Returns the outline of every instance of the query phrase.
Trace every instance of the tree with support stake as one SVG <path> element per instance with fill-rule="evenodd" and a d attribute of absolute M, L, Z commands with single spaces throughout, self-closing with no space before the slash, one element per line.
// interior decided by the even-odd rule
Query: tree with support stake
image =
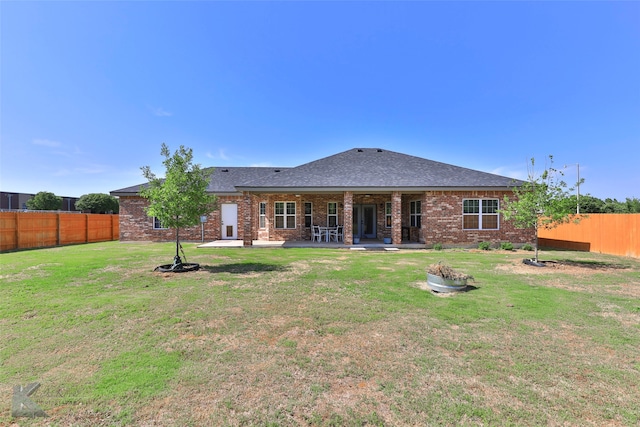
<path fill-rule="evenodd" d="M 163 143 L 161 149 L 161 155 L 165 157 L 163 163 L 166 169 L 165 178 L 159 178 L 151 171 L 149 166 L 141 167 L 144 177 L 150 182 L 139 191 L 141 196 L 149 200 L 149 205 L 145 210 L 148 215 L 157 218 L 164 227 L 175 229 L 176 243 L 176 250 L 173 263 L 155 267 L 160 271 L 181 272 L 195 270 L 199 268 L 198 264 L 184 262 L 180 256 L 180 250 L 187 261 L 179 239 L 179 232 L 180 228 L 196 226 L 200 223 L 200 218 L 216 208 L 216 196 L 207 193 L 210 170 L 202 170 L 198 164 L 193 164 L 193 154 L 192 149 L 182 146 L 172 155 L 167 145 Z"/>
<path fill-rule="evenodd" d="M 514 199 L 504 196 L 503 207 L 500 211 L 505 220 L 512 220 L 517 228 L 533 228 L 535 232 L 535 260 L 524 260 L 538 266 L 543 266 L 538 257 L 538 228 L 552 229 L 563 223 L 573 222 L 578 223 L 583 216 L 574 214 L 576 207 L 568 205 L 566 201 L 573 188 L 566 189 L 567 184 L 559 178 L 563 176 L 563 172 L 553 168 L 553 156 L 549 155 L 549 163 L 538 177 L 534 172 L 535 160 L 532 157 L 528 174 L 528 180 L 519 187 L 513 187 Z M 581 180 L 575 185 L 579 185 L 585 180 Z"/>

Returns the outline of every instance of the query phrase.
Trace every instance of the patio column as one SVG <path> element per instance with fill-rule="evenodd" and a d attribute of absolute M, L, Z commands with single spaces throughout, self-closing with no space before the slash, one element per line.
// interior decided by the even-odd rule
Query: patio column
<path fill-rule="evenodd" d="M 242 209 L 242 213 L 241 217 L 243 230 L 243 247 L 251 247 L 253 238 L 252 233 L 252 220 L 253 216 L 251 200 L 251 194 L 247 191 L 243 192 Z"/>
<path fill-rule="evenodd" d="M 402 193 L 398 191 L 393 191 L 391 195 L 392 209 L 392 236 L 391 236 L 393 244 L 402 244 Z"/>
<path fill-rule="evenodd" d="M 419 230 L 419 237 L 418 241 L 421 243 L 426 243 L 426 235 L 427 213 L 428 211 L 427 206 L 428 194 L 426 191 L 422 194 L 421 201 L 421 226 Z"/>
<path fill-rule="evenodd" d="M 343 226 L 344 224 L 343 233 L 343 240 L 345 245 L 353 245 L 353 192 L 349 191 L 345 191 L 343 198 L 343 204 L 344 208 L 343 213 Z"/>

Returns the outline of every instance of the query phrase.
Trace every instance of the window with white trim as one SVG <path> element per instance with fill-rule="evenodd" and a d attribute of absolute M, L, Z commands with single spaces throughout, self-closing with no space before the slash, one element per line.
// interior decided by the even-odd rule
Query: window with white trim
<path fill-rule="evenodd" d="M 421 201 L 411 201 L 410 204 L 410 226 L 413 227 L 420 227 L 421 225 Z"/>
<path fill-rule="evenodd" d="M 296 202 L 275 202 L 274 216 L 276 229 L 292 229 L 296 228 Z"/>
<path fill-rule="evenodd" d="M 327 206 L 327 225 L 330 227 L 334 227 L 338 225 L 338 219 L 337 202 L 329 202 Z"/>
<path fill-rule="evenodd" d="M 260 202 L 259 205 L 259 228 L 266 228 L 266 202 Z"/>
<path fill-rule="evenodd" d="M 385 205 L 385 224 L 386 228 L 391 228 L 392 226 L 392 203 L 390 202 L 386 202 Z"/>
<path fill-rule="evenodd" d="M 312 225 L 312 202 L 304 202 L 305 216 L 305 227 L 309 229 Z"/>
<path fill-rule="evenodd" d="M 487 230 L 491 229 L 496 230 L 499 228 L 498 214 L 499 204 L 499 199 L 465 199 L 463 202 L 463 229 L 468 230 L 483 229 Z"/>
<path fill-rule="evenodd" d="M 153 228 L 156 229 L 167 229 L 167 227 L 164 227 L 161 222 L 158 218 L 154 216 L 153 219 Z"/>

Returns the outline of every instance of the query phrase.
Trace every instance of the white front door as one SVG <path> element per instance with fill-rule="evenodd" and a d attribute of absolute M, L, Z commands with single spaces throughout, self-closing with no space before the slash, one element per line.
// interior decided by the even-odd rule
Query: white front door
<path fill-rule="evenodd" d="M 236 204 L 221 204 L 221 233 L 222 239 L 234 240 L 238 237 L 237 231 L 238 217 L 237 219 L 238 205 Z"/>

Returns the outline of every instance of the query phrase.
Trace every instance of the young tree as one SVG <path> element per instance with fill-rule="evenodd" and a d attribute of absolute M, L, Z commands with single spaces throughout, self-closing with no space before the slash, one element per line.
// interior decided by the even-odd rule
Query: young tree
<path fill-rule="evenodd" d="M 77 210 L 85 211 L 89 211 L 93 213 L 118 213 L 119 209 L 119 204 L 116 198 L 107 194 L 101 193 L 89 193 L 81 196 L 75 205 Z"/>
<path fill-rule="evenodd" d="M 33 198 L 29 199 L 26 203 L 27 208 L 33 210 L 60 210 L 62 206 L 62 198 L 50 192 L 42 191 L 36 194 Z"/>
<path fill-rule="evenodd" d="M 504 197 L 503 209 L 499 209 L 505 220 L 512 220 L 517 228 L 534 228 L 536 237 L 535 246 L 535 262 L 538 263 L 538 231 L 540 227 L 551 229 L 561 224 L 572 221 L 579 222 L 581 215 L 575 215 L 576 207 L 565 202 L 573 188 L 567 189 L 567 184 L 560 179 L 563 175 L 562 171 L 553 168 L 553 156 L 549 155 L 549 163 L 538 177 L 535 173 L 535 159 L 531 158 L 531 163 L 528 169 L 528 180 L 522 186 L 513 188 L 514 198 Z"/>
<path fill-rule="evenodd" d="M 171 270 L 183 270 L 183 265 L 179 255 L 179 228 L 194 226 L 200 223 L 200 217 L 208 213 L 215 208 L 216 197 L 208 193 L 209 173 L 201 169 L 199 164 L 192 164 L 193 158 L 192 149 L 181 146 L 172 156 L 167 145 L 163 143 L 161 149 L 161 155 L 165 157 L 164 163 L 166 170 L 165 179 L 157 178 L 148 165 L 141 168 L 144 177 L 149 180 L 149 184 L 140 191 L 141 196 L 149 200 L 149 205 L 146 209 L 146 213 L 150 216 L 157 217 L 164 227 L 175 228 L 176 242 L 176 252 Z"/>

